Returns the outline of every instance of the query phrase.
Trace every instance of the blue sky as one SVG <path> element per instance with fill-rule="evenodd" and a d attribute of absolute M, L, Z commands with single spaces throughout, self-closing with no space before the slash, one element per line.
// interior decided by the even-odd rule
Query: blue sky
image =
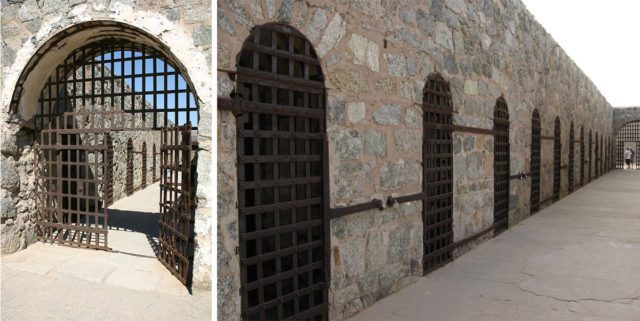
<path fill-rule="evenodd" d="M 176 83 L 175 75 L 167 75 L 166 84 L 164 75 L 153 76 L 154 68 L 153 64 L 155 59 L 156 67 L 156 73 L 165 72 L 165 67 L 167 72 L 174 72 L 175 70 L 172 66 L 157 58 L 144 58 L 144 71 L 143 68 L 143 59 L 133 61 L 125 61 L 123 67 L 121 61 L 117 61 L 123 54 L 119 51 L 115 51 L 112 58 L 112 53 L 107 53 L 102 56 L 96 57 L 95 61 L 101 61 L 102 57 L 109 62 L 105 63 L 105 67 L 111 69 L 115 76 L 125 76 L 125 83 L 137 93 L 142 94 L 144 87 L 146 91 L 153 91 L 155 78 L 157 91 L 171 91 L 176 90 L 187 89 L 187 84 L 182 75 L 178 75 L 177 84 Z M 160 94 L 156 95 L 157 109 L 163 109 L 186 108 L 188 103 L 191 108 L 196 108 L 196 103 L 193 94 L 189 92 L 187 100 L 187 93 L 178 93 L 177 107 L 176 105 L 176 93 L 167 93 L 167 98 L 165 103 L 165 94 Z M 177 125 L 181 125 L 186 123 L 186 112 L 179 112 Z M 133 54 L 136 57 L 143 57 L 141 52 L 124 51 L 124 58 L 130 58 Z M 190 118 L 192 125 L 197 126 L 197 112 L 194 111 L 190 113 Z M 148 94 L 144 96 L 149 106 L 153 106 L 154 94 Z M 174 112 L 168 113 L 169 121 L 176 123 Z M 111 59 L 116 59 L 112 67 Z"/>

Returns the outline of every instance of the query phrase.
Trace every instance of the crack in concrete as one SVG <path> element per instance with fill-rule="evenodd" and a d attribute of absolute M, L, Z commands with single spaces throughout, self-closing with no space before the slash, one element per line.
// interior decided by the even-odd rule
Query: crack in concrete
<path fill-rule="evenodd" d="M 627 305 L 633 304 L 635 301 L 640 300 L 640 296 L 630 297 L 614 298 L 607 300 L 603 299 L 587 298 L 569 299 L 565 299 L 557 297 L 550 295 L 540 294 L 532 290 L 526 289 L 521 286 L 522 285 L 516 284 L 517 288 L 522 291 L 528 293 L 532 294 L 539 297 L 544 297 L 552 299 L 558 301 L 562 302 L 575 303 L 579 303 L 583 301 L 587 301 L 609 303 L 618 303 L 614 301 L 629 301 L 627 302 L 618 302 Z"/>

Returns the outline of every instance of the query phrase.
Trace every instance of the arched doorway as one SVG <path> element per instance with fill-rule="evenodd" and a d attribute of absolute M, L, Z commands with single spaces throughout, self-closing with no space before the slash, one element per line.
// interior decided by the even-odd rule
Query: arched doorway
<path fill-rule="evenodd" d="M 156 244 L 147 244 L 152 255 L 157 255 L 160 261 L 184 284 L 189 284 L 190 269 L 194 248 L 188 244 L 193 236 L 192 224 L 195 207 L 190 195 L 196 183 L 192 179 L 191 164 L 196 161 L 196 155 L 192 153 L 195 142 L 190 139 L 169 141 L 162 138 L 161 131 L 170 128 L 183 130 L 184 137 L 191 137 L 191 123 L 197 131 L 198 102 L 190 80 L 181 70 L 185 69 L 168 54 L 168 49 L 140 30 L 120 23 L 108 21 L 92 21 L 73 26 L 53 37 L 30 61 L 20 77 L 11 103 L 12 111 L 27 119 L 32 118 L 34 125 L 36 168 L 36 229 L 40 240 L 66 245 L 111 250 L 107 237 L 119 227 L 113 219 L 113 204 L 146 184 L 142 174 L 147 168 L 138 169 L 144 162 L 135 163 L 136 146 L 140 146 L 140 139 L 153 138 L 166 148 L 165 153 L 173 155 L 179 153 L 180 157 L 166 158 L 164 174 L 172 180 L 163 182 L 155 196 L 162 201 L 150 202 L 156 226 L 152 233 Z M 68 175 L 56 175 L 57 171 Z"/>
<path fill-rule="evenodd" d="M 494 134 L 494 228 L 494 236 L 509 228 L 509 204 L 510 182 L 510 159 L 509 136 L 509 116 L 508 107 L 503 96 L 497 100 L 494 110 L 494 122 L 493 126 Z"/>
<path fill-rule="evenodd" d="M 425 193 L 425 199 L 423 207 L 423 238 L 424 250 L 423 269 L 425 274 L 434 270 L 452 260 L 452 250 L 448 249 L 453 242 L 453 161 L 452 138 L 452 116 L 453 110 L 450 85 L 441 75 L 430 75 L 423 90 L 423 135 L 424 139 L 423 152 L 423 189 Z"/>
<path fill-rule="evenodd" d="M 557 202 L 560 198 L 561 176 L 561 126 L 560 119 L 561 118 L 557 117 L 554 124 L 554 146 L 553 169 L 553 200 Z"/>
<path fill-rule="evenodd" d="M 593 174 L 592 176 L 594 164 L 593 155 L 593 141 L 592 130 L 589 130 L 589 139 L 588 144 L 589 148 L 588 150 L 589 158 L 588 162 L 589 166 L 588 167 L 587 182 L 590 182 L 593 176 Z"/>
<path fill-rule="evenodd" d="M 599 177 L 600 171 L 600 142 L 598 133 L 596 131 L 595 136 L 595 152 L 594 159 L 595 157 L 594 172 L 594 178 L 595 178 Z"/>
<path fill-rule="evenodd" d="M 540 203 L 540 178 L 541 156 L 541 133 L 540 116 L 538 110 L 534 109 L 532 117 L 531 132 L 532 141 L 531 142 L 531 186 L 530 203 L 531 208 L 530 213 L 533 214 L 539 211 Z"/>
<path fill-rule="evenodd" d="M 569 142 L 569 147 L 568 180 L 568 189 L 570 193 L 573 191 L 574 187 L 574 151 L 575 147 L 574 136 L 574 125 L 572 121 L 570 125 Z"/>
<path fill-rule="evenodd" d="M 325 137 L 326 133 L 325 116 L 326 97 L 321 64 L 312 45 L 303 34 L 290 26 L 274 23 L 255 27 L 244 44 L 237 63 L 237 88 L 235 94 L 244 109 L 237 119 L 238 194 L 240 246 L 239 253 L 241 276 L 241 306 L 243 319 L 255 320 L 306 319 L 328 319 L 327 299 L 328 291 L 325 272 L 328 264 L 325 256 L 328 227 L 324 209 L 328 206 Z"/>
<path fill-rule="evenodd" d="M 634 158 L 630 168 L 637 169 L 640 169 L 639 153 L 640 151 L 640 120 L 636 120 L 628 123 L 621 127 L 616 134 L 616 169 L 620 169 L 629 168 L 625 163 L 624 156 L 624 151 L 629 148 L 635 152 Z"/>
<path fill-rule="evenodd" d="M 585 178 L 585 143 L 584 128 L 582 125 L 580 132 L 580 186 L 584 186 Z"/>

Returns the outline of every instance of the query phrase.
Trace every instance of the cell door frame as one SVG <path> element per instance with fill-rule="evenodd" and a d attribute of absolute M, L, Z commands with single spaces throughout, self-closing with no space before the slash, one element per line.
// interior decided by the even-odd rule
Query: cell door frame
<path fill-rule="evenodd" d="M 240 234 L 239 256 L 241 285 L 241 319 L 263 319 L 306 318 L 318 316 L 327 319 L 329 311 L 328 288 L 330 283 L 329 186 L 327 126 L 326 107 L 327 97 L 322 67 L 311 42 L 293 27 L 278 23 L 255 26 L 238 56 L 237 89 L 229 103 L 237 118 L 236 130 L 238 166 L 238 223 Z M 305 146 L 303 155 L 307 178 L 297 178 L 296 140 L 302 141 Z M 261 160 L 273 166 L 273 179 L 278 185 L 261 184 L 261 167 L 256 165 Z M 262 199 L 253 203 L 247 203 L 247 197 L 262 197 L 259 193 L 268 188 L 274 189 L 272 203 L 261 205 Z M 272 158 L 260 154 L 259 140 L 266 139 L 269 132 L 274 133 L 271 140 Z M 281 215 L 297 220 L 302 207 L 306 213 L 305 228 L 299 228 L 296 224 L 282 223 Z M 263 247 L 271 249 L 267 254 L 273 256 L 276 272 L 265 278 L 263 264 L 273 259 L 266 258 Z M 291 247 L 281 248 L 290 229 L 292 241 L 299 242 L 299 237 L 304 237 L 305 243 Z M 300 289 L 284 294 L 285 282 L 292 278 Z M 273 212 L 273 227 L 265 229 L 262 215 L 268 218 L 269 212 Z M 304 64 L 304 72 L 301 79 L 296 79 L 295 63 Z M 271 128 L 260 130 L 262 116 L 271 120 Z M 291 256 L 293 270 L 282 271 L 282 264 Z M 278 292 L 268 301 L 266 291 L 273 285 Z M 290 201 L 281 201 L 280 193 L 282 189 L 289 192 Z M 252 169 L 253 181 L 247 180 L 245 169 L 248 164 Z M 280 168 L 286 170 L 288 165 L 291 176 L 280 178 Z M 281 155 L 279 148 L 287 146 L 292 156 Z M 260 101 L 262 93 L 271 92 L 270 101 Z M 250 270 L 255 262 L 256 276 L 249 279 Z M 272 235 L 275 243 L 273 247 L 264 241 Z M 298 119 L 303 123 L 304 132 L 297 131 Z M 321 218 L 314 217 L 314 207 L 320 209 Z M 261 70 L 263 57 L 271 62 L 263 66 L 268 70 Z M 319 240 L 314 241 L 314 229 L 319 232 Z M 297 101 L 296 91 L 300 92 L 304 100 Z M 246 121 L 251 121 L 253 128 L 245 128 Z M 280 125 L 289 129 L 280 135 Z M 250 156 L 244 150 L 253 144 Z M 310 282 L 303 286 L 299 281 L 305 278 Z M 246 229 L 249 224 L 254 224 L 255 231 Z M 323 185 L 320 189 L 310 186 L 318 183 Z M 255 248 L 249 248 L 248 242 L 255 242 Z M 249 145 L 244 143 L 246 137 L 252 139 Z M 305 192 L 298 190 L 300 184 L 304 185 Z M 254 190 L 252 195 L 243 195 L 249 190 Z M 320 155 L 312 152 L 318 146 Z M 289 143 L 279 143 L 285 139 L 290 139 Z M 251 89 L 245 91 L 245 85 L 250 85 Z M 318 170 L 322 170 L 321 175 L 314 175 Z M 281 125 L 280 117 L 287 119 Z M 279 97 L 280 91 L 288 93 Z M 286 60 L 291 68 L 285 68 Z M 283 75 L 274 75 L 287 70 Z M 247 220 L 253 215 L 252 223 Z M 309 248 L 298 248 L 305 245 Z"/>
<path fill-rule="evenodd" d="M 91 124 L 106 113 L 88 111 L 74 111 L 56 115 L 49 115 L 49 123 L 43 128 L 38 128 L 37 133 L 39 143 L 33 146 L 36 151 L 35 159 L 36 231 L 38 240 L 62 245 L 110 251 L 108 245 L 108 208 L 112 195 L 110 183 L 113 179 L 111 168 L 113 160 L 113 146 L 107 132 L 93 127 L 83 128 L 81 119 Z"/>
<path fill-rule="evenodd" d="M 561 121 L 558 115 L 554 123 L 554 142 L 553 173 L 553 200 L 557 202 L 560 198 L 561 192 L 561 177 L 562 173 L 561 168 L 562 151 L 561 134 Z"/>
<path fill-rule="evenodd" d="M 510 194 L 510 127 L 508 106 L 504 97 L 498 98 L 494 107 L 493 127 L 494 135 L 494 212 L 494 236 L 501 233 L 509 228 Z M 499 153 L 498 140 L 500 138 L 502 147 L 504 150 Z M 505 186 L 498 191 L 498 185 L 505 185 Z M 505 195 L 500 198 L 498 197 L 501 193 Z"/>
<path fill-rule="evenodd" d="M 541 123 L 539 111 L 535 108 L 532 115 L 531 136 L 532 140 L 531 145 L 531 161 L 530 170 L 531 180 L 530 203 L 530 215 L 537 213 L 540 207 L 541 158 Z"/>

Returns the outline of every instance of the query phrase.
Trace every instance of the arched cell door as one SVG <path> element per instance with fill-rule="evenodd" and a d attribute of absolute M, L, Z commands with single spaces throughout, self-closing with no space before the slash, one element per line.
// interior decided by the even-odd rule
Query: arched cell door
<path fill-rule="evenodd" d="M 583 186 L 584 184 L 585 172 L 584 174 L 585 168 L 585 146 L 584 127 L 581 127 L 580 134 L 580 186 Z"/>
<path fill-rule="evenodd" d="M 553 170 L 553 200 L 556 201 L 560 199 L 561 175 L 561 126 L 560 119 L 561 118 L 557 117 L 554 124 L 554 147 Z"/>
<path fill-rule="evenodd" d="M 244 112 L 238 117 L 237 128 L 239 228 L 240 236 L 241 301 L 242 317 L 249 320 L 328 319 L 326 277 L 324 272 L 327 267 L 325 257 L 328 227 L 325 215 L 326 198 L 325 145 L 325 89 L 321 65 L 312 45 L 302 34 L 293 28 L 282 24 L 268 24 L 254 28 L 242 47 L 237 66 L 237 98 L 241 99 Z"/>
<path fill-rule="evenodd" d="M 127 142 L 126 149 L 126 178 L 125 187 L 127 195 L 132 195 L 134 191 L 134 173 L 133 169 L 134 165 L 134 155 L 133 142 L 130 137 Z"/>
<path fill-rule="evenodd" d="M 423 188 L 425 195 L 423 210 L 423 235 L 424 251 L 423 268 L 425 274 L 438 268 L 452 259 L 450 246 L 453 242 L 452 223 L 453 201 L 452 126 L 452 101 L 449 83 L 444 80 L 440 75 L 431 75 L 428 79 L 424 89 L 423 98 L 423 133 L 424 137 L 423 154 Z"/>
<path fill-rule="evenodd" d="M 142 147 L 141 153 L 142 153 L 141 175 L 141 188 L 145 188 L 147 185 L 147 153 L 146 142 L 143 142 Z"/>
<path fill-rule="evenodd" d="M 589 168 L 586 170 L 590 173 L 587 176 L 587 182 L 591 182 L 591 178 L 593 177 L 593 136 L 590 128 L 589 130 Z"/>
<path fill-rule="evenodd" d="M 530 171 L 531 179 L 531 187 L 530 202 L 531 206 L 530 213 L 533 214 L 539 211 L 540 201 L 540 184 L 541 150 L 541 133 L 540 116 L 538 110 L 534 109 L 532 117 L 531 132 L 532 141 L 531 142 L 531 167 Z"/>
<path fill-rule="evenodd" d="M 594 161 L 595 159 L 594 168 L 594 178 L 598 178 L 599 174 L 600 155 L 599 150 L 600 145 L 599 136 L 597 132 L 595 134 L 595 142 Z"/>
<path fill-rule="evenodd" d="M 574 125 L 572 121 L 570 125 L 569 142 L 569 147 L 568 180 L 568 188 L 569 192 L 572 192 L 574 187 L 574 151 L 575 147 L 574 136 Z"/>
<path fill-rule="evenodd" d="M 493 127 L 494 133 L 494 228 L 494 236 L 500 233 L 508 228 L 509 201 L 510 183 L 510 159 L 509 136 L 509 116 L 508 107 L 504 98 L 500 97 L 497 101 L 494 110 L 494 123 Z"/>

